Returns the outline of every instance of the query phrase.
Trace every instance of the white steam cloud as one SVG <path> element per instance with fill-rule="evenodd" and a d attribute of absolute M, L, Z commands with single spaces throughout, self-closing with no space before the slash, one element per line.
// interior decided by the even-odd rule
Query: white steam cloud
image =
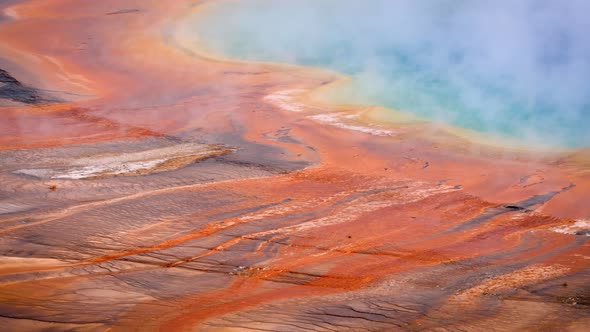
<path fill-rule="evenodd" d="M 507 0 L 485 1 L 449 0 L 418 1 L 414 0 L 309 0 L 287 1 L 259 0 L 221 1 L 195 23 L 194 34 L 212 48 L 228 55 L 253 60 L 286 62 L 328 67 L 352 75 L 356 79 L 347 94 L 350 102 L 377 103 L 466 127 L 497 134 L 514 136 L 524 140 L 580 147 L 590 145 L 590 20 L 590 2 L 583 0 Z"/>

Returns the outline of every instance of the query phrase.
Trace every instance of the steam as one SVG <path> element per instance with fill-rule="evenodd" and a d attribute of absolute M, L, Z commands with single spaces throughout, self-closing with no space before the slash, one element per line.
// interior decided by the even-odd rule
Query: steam
<path fill-rule="evenodd" d="M 516 137 L 529 142 L 582 147 L 590 145 L 590 39 L 587 34 L 590 29 L 590 2 L 583 0 L 510 0 L 488 1 L 444 0 L 421 1 L 409 0 L 309 0 L 287 1 L 257 0 L 219 1 L 209 13 L 196 20 L 194 30 L 199 39 L 212 48 L 227 55 L 252 60 L 286 62 L 330 68 L 353 76 L 353 83 L 339 95 L 340 101 L 359 103 L 379 104 L 432 119 L 494 134 Z"/>

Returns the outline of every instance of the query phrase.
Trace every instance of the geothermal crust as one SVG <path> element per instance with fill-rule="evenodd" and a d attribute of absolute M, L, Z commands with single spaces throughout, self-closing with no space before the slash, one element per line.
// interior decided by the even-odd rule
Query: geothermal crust
<path fill-rule="evenodd" d="M 0 304 L 0 320 L 5 330 L 106 331 L 235 331 L 250 330 L 283 331 L 553 330 L 583 331 L 590 323 L 590 251 L 588 240 L 590 209 L 590 164 L 587 150 L 543 153 L 481 145 L 424 122 L 387 123 L 368 116 L 368 108 L 319 104 L 308 97 L 314 90 L 340 79 L 339 75 L 313 69 L 262 63 L 252 64 L 212 58 L 188 47 L 174 30 L 186 14 L 200 8 L 204 1 L 108 0 L 3 1 L 0 25 Z"/>

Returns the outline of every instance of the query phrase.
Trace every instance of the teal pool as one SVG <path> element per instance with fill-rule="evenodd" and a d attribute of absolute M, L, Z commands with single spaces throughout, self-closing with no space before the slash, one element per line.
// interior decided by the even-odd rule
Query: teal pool
<path fill-rule="evenodd" d="M 228 0 L 215 2 L 191 27 L 196 40 L 225 55 L 246 60 L 281 62 L 329 68 L 351 76 L 353 81 L 339 93 L 336 102 L 380 105 L 428 119 L 499 136 L 514 138 L 527 142 L 554 146 L 585 147 L 590 145 L 590 40 L 585 32 L 590 30 L 590 19 L 586 14 L 590 6 L 584 1 L 530 0 L 493 2 L 453 0 L 414 1 L 410 0 L 306 0 L 290 1 L 256 0 Z"/>

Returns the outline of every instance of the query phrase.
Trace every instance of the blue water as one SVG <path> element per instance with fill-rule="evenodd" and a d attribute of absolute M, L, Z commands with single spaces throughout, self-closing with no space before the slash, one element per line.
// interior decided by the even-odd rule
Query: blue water
<path fill-rule="evenodd" d="M 280 0 L 227 0 L 216 3 L 194 23 L 195 38 L 218 52 L 240 59 L 291 63 L 329 68 L 352 76 L 352 83 L 339 93 L 339 102 L 381 105 L 425 118 L 487 133 L 514 138 L 537 144 L 577 147 L 590 146 L 590 38 L 586 35 L 590 28 L 590 1 L 531 0 L 507 1 L 423 0 Z"/>

